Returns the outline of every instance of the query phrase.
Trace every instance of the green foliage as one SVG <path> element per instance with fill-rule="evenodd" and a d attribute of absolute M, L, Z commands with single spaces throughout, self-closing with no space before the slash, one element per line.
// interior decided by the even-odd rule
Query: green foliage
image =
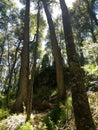
<path fill-rule="evenodd" d="M 90 41 L 84 42 L 83 41 L 83 45 L 82 49 L 86 59 L 90 65 L 91 64 L 93 63 L 94 65 L 94 63 L 97 64 L 98 60 L 98 44 L 96 43 L 94 43 L 89 40 Z"/>
<path fill-rule="evenodd" d="M 62 123 L 66 122 L 66 111 L 64 109 L 57 107 L 58 108 L 54 108 L 48 115 L 46 115 L 43 121 L 46 125 L 47 126 L 47 130 L 57 130 L 58 127 L 61 126 Z"/>
<path fill-rule="evenodd" d="M 88 73 L 88 75 L 94 74 L 94 75 L 98 76 L 98 66 L 94 64 L 89 64 L 84 66 L 84 70 Z"/>
<path fill-rule="evenodd" d="M 98 73 L 98 66 L 95 64 L 86 64 L 88 65 L 84 65 L 84 67 L 83 67 L 86 73 L 86 77 L 85 78 L 86 80 L 87 90 L 94 91 L 92 92 L 98 91 L 98 79 L 97 81 Z"/>
<path fill-rule="evenodd" d="M 71 118 L 72 110 L 72 101 L 71 97 L 68 97 L 67 102 L 66 100 L 66 105 L 60 104 L 60 107 L 62 111 L 62 115 L 61 117 L 62 119 L 61 118 L 62 122 L 66 122 L 64 121 L 67 120 L 70 116 Z"/>
<path fill-rule="evenodd" d="M 55 130 L 56 128 L 56 127 L 54 123 L 51 118 L 52 117 L 45 116 L 47 117 L 45 117 L 43 122 L 46 124 L 47 128 L 47 130 Z"/>
<path fill-rule="evenodd" d="M 32 130 L 31 125 L 29 122 L 26 123 L 20 126 L 16 126 L 18 127 L 14 130 Z"/>
<path fill-rule="evenodd" d="M 94 43 L 89 40 L 90 41 L 84 42 L 83 41 L 83 45 L 82 49 L 85 56 L 85 59 L 86 63 L 83 67 L 86 73 L 87 77 L 86 78 L 87 90 L 95 91 L 98 90 L 97 75 L 98 77 L 98 47 L 97 43 Z"/>
<path fill-rule="evenodd" d="M 41 129 L 39 127 L 39 130 L 43 130 L 47 130 L 47 127 L 45 123 L 43 123 L 42 122 Z"/>
<path fill-rule="evenodd" d="M 61 113 L 61 109 L 60 108 L 57 108 L 53 109 L 50 113 L 50 117 L 52 121 L 56 124 L 60 118 Z"/>
<path fill-rule="evenodd" d="M 4 121 L 0 123 L 0 130 L 7 130 L 7 123 L 8 122 Z"/>
<path fill-rule="evenodd" d="M 70 96 L 67 98 L 66 105 L 65 107 L 68 109 L 71 109 L 72 107 L 72 98 Z"/>
<path fill-rule="evenodd" d="M 96 93 L 92 92 L 88 92 L 88 98 L 91 110 L 93 117 L 93 118 L 95 122 L 96 126 L 98 126 L 98 112 L 97 99 L 97 94 L 96 96 L 97 92 Z"/>
<path fill-rule="evenodd" d="M 5 106 L 6 101 L 5 100 L 5 96 L 2 94 L 0 94 L 0 108 Z"/>
<path fill-rule="evenodd" d="M 7 109 L 1 108 L 0 111 L 0 120 L 1 120 L 8 117 L 9 115 L 9 110 Z"/>

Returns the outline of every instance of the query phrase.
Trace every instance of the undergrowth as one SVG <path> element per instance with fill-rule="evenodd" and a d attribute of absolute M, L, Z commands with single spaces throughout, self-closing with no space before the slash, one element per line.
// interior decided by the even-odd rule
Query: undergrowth
<path fill-rule="evenodd" d="M 10 114 L 8 109 L 4 108 L 0 108 L 0 120 L 7 118 Z"/>

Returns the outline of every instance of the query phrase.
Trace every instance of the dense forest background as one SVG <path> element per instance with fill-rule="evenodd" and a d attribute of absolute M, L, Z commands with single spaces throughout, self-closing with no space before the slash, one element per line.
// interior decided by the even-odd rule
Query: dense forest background
<path fill-rule="evenodd" d="M 1 0 L 0 3 L 0 130 L 77 130 L 98 130 L 98 0 L 75 0 L 72 7 L 68 8 L 65 0 L 20 0 L 18 5 L 16 1 L 10 0 Z"/>

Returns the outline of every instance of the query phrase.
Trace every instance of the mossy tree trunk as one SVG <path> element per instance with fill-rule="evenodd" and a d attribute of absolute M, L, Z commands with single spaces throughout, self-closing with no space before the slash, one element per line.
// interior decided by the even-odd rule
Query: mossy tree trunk
<path fill-rule="evenodd" d="M 87 96 L 86 91 L 84 78 L 84 74 L 82 69 L 81 69 L 79 61 L 79 57 L 76 52 L 75 47 L 74 41 L 72 33 L 72 27 L 71 29 L 70 19 L 68 11 L 68 9 L 64 0 L 60 0 L 60 4 L 62 12 L 63 26 L 64 30 L 64 34 L 66 43 L 66 47 L 68 59 L 68 62 L 70 70 L 71 81 L 72 89 L 71 88 L 72 94 L 72 102 L 74 111 L 75 119 L 77 130 L 94 130 L 96 129 L 93 121 L 89 105 Z"/>

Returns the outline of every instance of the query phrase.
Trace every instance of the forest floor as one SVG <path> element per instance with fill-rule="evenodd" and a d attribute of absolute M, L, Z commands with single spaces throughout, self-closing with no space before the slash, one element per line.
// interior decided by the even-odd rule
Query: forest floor
<path fill-rule="evenodd" d="M 18 130 L 47 130 L 43 124 L 42 119 L 43 121 L 43 116 L 44 118 L 47 113 L 37 113 L 39 114 L 35 113 L 37 114 L 33 114 L 31 115 L 30 126 L 28 122 L 23 128 L 21 127 L 21 129 L 18 127 L 23 125 L 24 123 L 25 125 L 26 115 L 26 114 L 13 115 L 8 117 L 8 118 L 1 121 L 0 124 L 0 130 L 16 130 L 20 129 Z M 66 123 L 66 127 L 65 124 L 58 130 L 75 130 L 75 126 L 74 119 L 69 119 Z"/>
<path fill-rule="evenodd" d="M 17 114 L 8 117 L 8 118 L 1 121 L 0 124 L 1 128 L 0 126 L 0 130 L 6 130 L 4 129 L 9 130 L 13 130 L 17 129 L 18 130 L 18 126 L 25 124 L 26 116 L 26 114 L 20 113 L 22 114 L 19 114 L 15 115 Z M 38 114 L 33 114 L 31 115 L 31 119 L 32 125 L 31 126 L 32 130 L 38 130 L 40 127 L 40 122 L 42 121 L 42 117 L 46 115 L 44 113 L 40 113 Z M 5 125 L 6 123 L 6 127 L 5 129 Z"/>
<path fill-rule="evenodd" d="M 26 118 L 26 114 L 25 113 L 15 114 L 8 116 L 7 118 L 0 121 L 0 130 L 47 130 L 45 124 L 43 122 L 43 118 L 48 114 L 50 110 L 45 111 L 47 112 L 35 112 L 33 111 L 32 113 L 30 122 L 26 123 L 25 122 Z M 90 105 L 93 118 L 96 125 L 97 129 L 98 130 L 98 106 L 97 102 L 98 100 L 96 98 L 94 93 L 90 93 L 89 96 L 89 101 Z M 77 129 L 75 127 L 74 117 L 73 116 L 67 120 L 63 126 L 58 129 L 55 130 L 73 130 Z M 21 127 L 22 126 L 24 127 Z"/>

